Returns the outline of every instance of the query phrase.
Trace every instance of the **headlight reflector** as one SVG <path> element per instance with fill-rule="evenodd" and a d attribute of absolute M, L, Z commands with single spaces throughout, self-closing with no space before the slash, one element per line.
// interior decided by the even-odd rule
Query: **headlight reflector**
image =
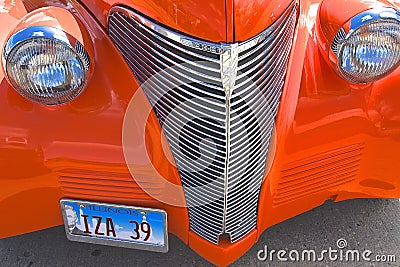
<path fill-rule="evenodd" d="M 356 83 L 371 83 L 387 75 L 393 71 L 398 67 L 400 60 L 400 17 L 396 11 L 389 9 L 393 12 L 379 13 L 372 13 L 368 11 L 355 17 L 352 21 L 350 30 L 342 40 L 338 40 L 339 36 L 343 36 L 343 28 L 338 34 L 332 48 L 336 53 L 338 60 L 338 67 L 343 76 L 349 80 Z"/>
<path fill-rule="evenodd" d="M 47 105 L 56 105 L 66 103 L 76 98 L 82 91 L 85 84 L 90 63 L 89 57 L 86 51 L 80 43 L 66 34 L 62 30 L 50 27 L 34 26 L 22 30 L 13 35 L 7 42 L 4 52 L 4 65 L 7 76 L 11 84 L 21 95 L 30 100 L 37 103 Z"/>

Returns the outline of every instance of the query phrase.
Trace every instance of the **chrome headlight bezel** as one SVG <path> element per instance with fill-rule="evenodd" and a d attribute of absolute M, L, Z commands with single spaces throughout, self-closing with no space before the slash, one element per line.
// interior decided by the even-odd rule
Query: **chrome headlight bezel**
<path fill-rule="evenodd" d="M 62 30 L 63 29 L 47 26 L 31 26 L 18 31 L 11 36 L 6 43 L 3 50 L 2 61 L 6 77 L 9 82 L 17 92 L 30 101 L 40 104 L 50 106 L 64 104 L 74 100 L 83 90 L 89 78 L 89 71 L 91 63 L 89 54 L 81 43 L 75 38 Z M 61 47 L 63 47 L 69 52 L 76 55 L 76 60 L 83 73 L 79 86 L 71 89 L 59 90 L 55 92 L 49 86 L 50 92 L 43 92 L 42 88 L 38 89 L 30 88 L 26 85 L 18 84 L 10 74 L 9 66 L 10 57 L 16 51 L 24 45 L 31 43 L 36 43 L 44 41 Z M 44 51 L 42 55 L 51 55 L 45 53 Z"/>
<path fill-rule="evenodd" d="M 366 27 L 379 25 L 380 26 L 386 23 L 390 23 L 397 24 L 400 29 L 400 12 L 393 8 L 380 8 L 378 9 L 371 9 L 363 12 L 355 16 L 341 28 L 339 30 L 332 41 L 331 50 L 333 53 L 337 67 L 342 77 L 354 83 L 363 84 L 371 83 L 383 78 L 393 72 L 400 64 L 400 49 L 398 52 L 398 57 L 396 61 L 383 71 L 374 73 L 370 73 L 363 75 L 363 73 L 358 73 L 358 75 L 350 73 L 342 68 L 343 50 L 347 44 L 354 36 L 358 34 L 358 31 L 365 29 Z M 400 32 L 398 37 L 400 38 Z M 370 33 L 372 36 L 373 32 Z"/>

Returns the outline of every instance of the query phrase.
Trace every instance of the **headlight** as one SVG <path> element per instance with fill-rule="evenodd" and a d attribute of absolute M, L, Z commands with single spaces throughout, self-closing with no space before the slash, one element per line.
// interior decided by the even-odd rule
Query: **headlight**
<path fill-rule="evenodd" d="M 337 34 L 332 44 L 332 51 L 336 54 L 339 69 L 343 76 L 349 80 L 356 83 L 371 83 L 387 75 L 393 71 L 398 67 L 400 60 L 400 13 L 393 9 L 389 8 L 378 10 L 369 10 L 354 17 L 350 22 L 348 34 L 343 27 Z"/>
<path fill-rule="evenodd" d="M 90 64 L 90 60 L 87 52 L 79 42 L 60 29 L 46 26 L 34 26 L 23 29 L 11 36 L 4 49 L 3 63 L 6 74 L 9 81 L 16 91 L 26 98 L 37 103 L 47 105 L 54 105 L 66 103 L 76 98 L 82 91 L 85 85 Z"/>

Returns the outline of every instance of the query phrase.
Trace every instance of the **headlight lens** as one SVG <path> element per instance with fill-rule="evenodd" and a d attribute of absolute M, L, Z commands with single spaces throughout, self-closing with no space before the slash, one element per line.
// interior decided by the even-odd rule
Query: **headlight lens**
<path fill-rule="evenodd" d="M 334 44 L 333 48 L 337 55 L 339 69 L 343 76 L 349 80 L 356 83 L 371 83 L 387 75 L 393 71 L 398 67 L 400 60 L 400 22 L 397 18 L 397 12 L 391 9 L 391 13 L 386 11 L 382 13 L 362 14 L 356 17 L 357 23 L 353 23 L 353 27 L 345 37 L 343 35 L 343 28 L 338 34 L 336 38 L 340 38 L 341 35 L 343 39 Z"/>
<path fill-rule="evenodd" d="M 89 57 L 86 51 L 78 41 L 74 40 L 75 44 L 71 44 L 71 40 L 62 30 L 49 27 L 31 27 L 18 32 L 11 37 L 6 45 L 4 59 L 5 69 L 9 80 L 12 85 L 21 95 L 30 100 L 37 103 L 47 105 L 56 105 L 66 103 L 76 98 L 82 91 L 85 84 L 90 62 Z"/>
<path fill-rule="evenodd" d="M 344 76 L 351 81 L 358 83 L 369 83 L 379 79 L 391 72 L 397 67 L 400 60 L 400 23 L 396 21 L 390 20 L 383 21 L 379 20 L 365 25 L 358 29 L 349 36 L 340 47 L 339 58 L 339 68 Z"/>

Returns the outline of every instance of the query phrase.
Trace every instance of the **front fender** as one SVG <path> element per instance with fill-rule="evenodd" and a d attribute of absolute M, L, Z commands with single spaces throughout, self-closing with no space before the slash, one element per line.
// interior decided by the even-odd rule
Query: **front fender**
<path fill-rule="evenodd" d="M 104 31 L 86 10 L 74 2 L 64 5 L 57 1 L 47 1 L 46 13 L 51 15 L 51 9 L 65 8 L 78 20 L 83 23 L 93 41 L 93 62 L 95 66 L 91 78 L 82 94 L 75 100 L 67 104 L 54 107 L 43 106 L 30 102 L 17 93 L 9 84 L 5 78 L 4 72 L 0 69 L 0 157 L 0 168 L 2 172 L 0 179 L 0 238 L 21 234 L 63 224 L 59 203 L 60 199 L 67 196 L 79 199 L 92 199 L 96 197 L 115 203 L 131 204 L 164 209 L 171 215 L 169 219 L 169 231 L 187 242 L 188 222 L 186 209 L 165 205 L 147 194 L 134 181 L 125 162 L 122 143 L 122 127 L 127 105 L 139 87 L 130 70 Z M 0 45 L 3 46 L 7 38 L 28 12 L 45 4 L 33 7 L 18 0 L 6 4 L 0 16 L 0 20 L 3 24 L 0 30 Z M 161 142 L 161 130 L 154 113 L 150 113 L 146 126 L 146 138 L 142 138 L 141 128 L 131 130 L 131 134 L 138 147 L 148 147 L 150 141 L 157 147 L 157 140 Z M 153 150 L 147 155 L 145 150 L 137 151 L 136 158 L 151 158 L 152 164 L 173 183 L 180 185 L 177 171 L 157 149 Z M 86 183 L 82 181 L 102 181 L 120 176 L 109 187 L 103 188 L 94 182 Z M 135 166 L 134 173 L 146 175 L 146 167 L 151 163 L 144 160 L 142 166 Z M 131 185 L 126 188 L 120 189 L 128 180 Z M 173 197 L 183 199 L 183 192 Z"/>

